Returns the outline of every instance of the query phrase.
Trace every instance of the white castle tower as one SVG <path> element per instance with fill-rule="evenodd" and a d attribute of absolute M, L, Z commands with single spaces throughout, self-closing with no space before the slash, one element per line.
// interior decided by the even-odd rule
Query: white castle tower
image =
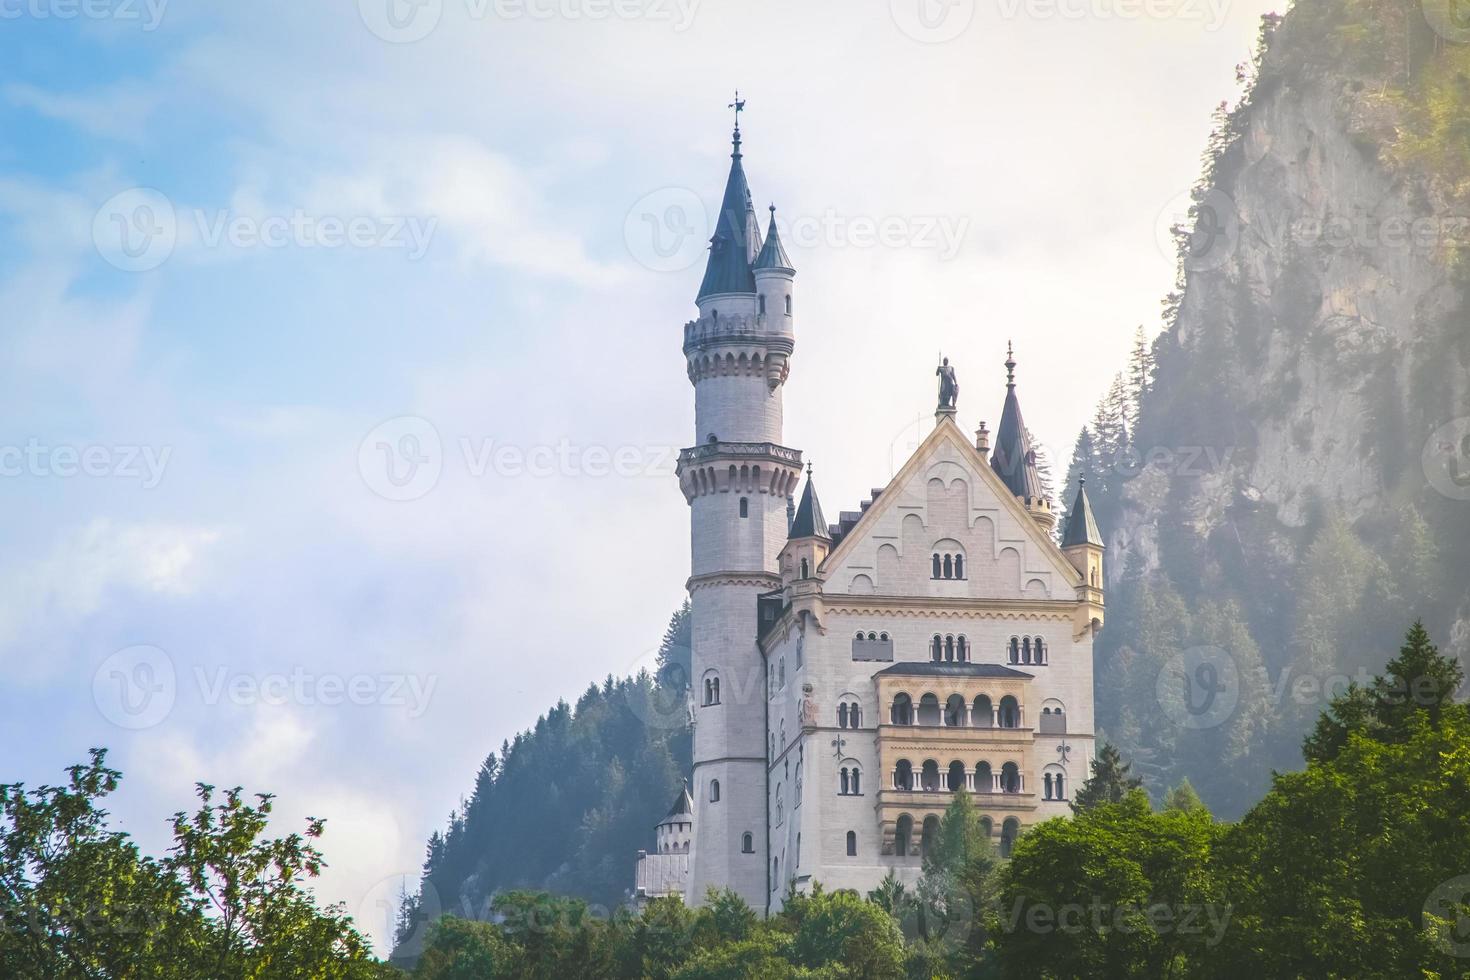
<path fill-rule="evenodd" d="M 701 903 L 709 886 L 733 888 L 754 908 L 765 908 L 768 880 L 766 671 L 756 638 L 758 596 L 782 587 L 776 560 L 788 537 L 788 503 L 801 474 L 801 453 L 782 446 L 782 392 L 794 343 L 792 296 L 794 271 L 776 232 L 773 207 L 768 231 L 763 243 L 742 164 L 737 99 L 732 163 L 697 301 L 699 318 L 685 325 L 683 349 L 695 395 L 695 444 L 681 453 L 678 470 L 681 488 L 691 508 L 692 569 L 687 588 L 690 594 L 694 704 L 693 796 L 696 813 L 687 898 L 693 904 Z"/>

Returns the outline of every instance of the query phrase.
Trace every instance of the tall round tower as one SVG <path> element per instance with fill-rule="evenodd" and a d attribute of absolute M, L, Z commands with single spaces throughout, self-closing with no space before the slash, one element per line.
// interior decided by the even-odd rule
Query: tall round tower
<path fill-rule="evenodd" d="M 777 235 L 774 217 L 762 242 L 743 167 L 737 114 L 731 168 L 697 301 L 699 317 L 685 325 L 683 349 L 695 395 L 695 445 L 681 452 L 678 469 L 681 488 L 691 508 L 692 569 L 689 580 L 694 700 L 693 796 L 696 809 L 688 898 L 692 905 L 701 902 L 710 886 L 733 889 L 755 909 L 765 908 L 767 895 L 766 796 L 766 693 L 764 664 L 756 642 L 758 596 L 781 587 L 777 558 L 787 538 L 787 505 L 801 474 L 801 453 L 782 446 L 782 392 L 794 343 L 792 288 L 795 273 Z"/>

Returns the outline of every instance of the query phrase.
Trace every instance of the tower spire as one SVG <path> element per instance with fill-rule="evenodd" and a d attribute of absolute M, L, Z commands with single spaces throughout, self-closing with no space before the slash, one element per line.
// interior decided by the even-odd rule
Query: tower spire
<path fill-rule="evenodd" d="M 745 108 L 745 100 L 740 98 L 737 90 L 735 101 L 728 105 L 735 111 L 735 125 L 732 137 L 732 163 L 711 239 L 706 271 L 696 298 L 697 303 L 711 295 L 725 293 L 752 294 L 756 292 L 751 264 L 760 245 L 758 224 L 755 220 L 747 178 L 743 170 L 739 113 Z"/>

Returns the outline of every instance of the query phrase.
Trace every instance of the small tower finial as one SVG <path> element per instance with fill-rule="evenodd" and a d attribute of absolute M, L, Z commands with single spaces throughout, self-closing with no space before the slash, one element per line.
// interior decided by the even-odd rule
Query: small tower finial
<path fill-rule="evenodd" d="M 812 476 L 813 469 L 813 465 L 811 461 L 807 461 L 807 474 L 809 478 Z"/>
<path fill-rule="evenodd" d="M 745 109 L 745 101 L 740 98 L 738 89 L 736 89 L 734 99 L 734 101 L 727 106 L 734 110 L 733 150 L 733 156 L 740 156 L 740 151 L 741 137 L 739 123 L 739 113 Z"/>
<path fill-rule="evenodd" d="M 1012 343 L 1008 341 L 1007 359 L 1005 363 L 1007 370 L 1007 388 L 1014 388 L 1015 384 L 1014 375 L 1016 364 L 1013 354 L 1013 348 Z"/>

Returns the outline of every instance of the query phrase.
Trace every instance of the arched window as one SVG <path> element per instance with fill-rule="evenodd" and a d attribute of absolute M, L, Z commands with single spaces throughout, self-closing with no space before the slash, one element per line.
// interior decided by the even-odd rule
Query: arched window
<path fill-rule="evenodd" d="M 1010 641 L 1008 657 L 1009 663 L 1014 664 L 1019 664 L 1019 653 L 1020 647 L 1018 638 L 1013 636 Z"/>
<path fill-rule="evenodd" d="M 1025 637 L 1022 642 L 1022 658 L 1021 662 L 1024 664 L 1031 664 L 1032 660 L 1032 642 L 1030 637 Z"/>
<path fill-rule="evenodd" d="M 959 662 L 968 662 L 968 643 L 966 637 L 962 635 L 957 638 L 957 658 Z"/>
<path fill-rule="evenodd" d="M 988 762 L 981 762 L 977 765 L 974 779 L 975 791 L 981 793 L 994 793 L 994 778 L 992 768 Z"/>
<path fill-rule="evenodd" d="M 892 725 L 913 725 L 913 705 L 909 695 L 902 693 L 895 696 L 891 716 Z"/>
<path fill-rule="evenodd" d="M 851 791 L 853 795 L 861 795 L 860 773 L 860 769 L 854 766 L 851 771 Z"/>
<path fill-rule="evenodd" d="M 718 802 L 720 799 L 720 785 L 718 779 L 712 779 L 710 785 L 709 796 L 710 802 Z"/>
<path fill-rule="evenodd" d="M 944 658 L 945 662 L 953 662 L 955 658 L 955 640 L 953 635 L 949 635 L 945 637 Z"/>
<path fill-rule="evenodd" d="M 907 814 L 902 814 L 897 821 L 895 839 L 895 855 L 900 856 L 907 856 L 911 854 L 912 848 L 912 834 L 913 818 Z"/>
<path fill-rule="evenodd" d="M 942 569 L 941 558 L 939 554 L 935 553 L 932 558 L 932 578 L 938 579 L 942 577 Z"/>
<path fill-rule="evenodd" d="M 778 687 L 784 689 L 786 682 L 785 657 L 781 657 L 778 663 Z"/>
<path fill-rule="evenodd" d="M 954 577 L 957 579 L 964 579 L 964 557 L 960 554 L 956 554 L 954 560 Z"/>
<path fill-rule="evenodd" d="M 742 853 L 754 853 L 753 840 L 753 835 L 749 832 L 745 832 L 742 836 Z"/>
<path fill-rule="evenodd" d="M 963 763 L 959 761 L 953 761 L 949 766 L 946 779 L 946 786 L 953 793 L 965 788 L 965 768 Z"/>
<path fill-rule="evenodd" d="M 783 787 L 779 784 L 776 789 L 775 802 L 775 825 L 780 826 L 784 821 L 784 810 Z"/>
<path fill-rule="evenodd" d="M 937 727 L 942 724 L 941 709 L 937 696 L 931 693 L 926 693 L 921 697 L 918 708 L 917 719 L 919 725 Z"/>
<path fill-rule="evenodd" d="M 1034 662 L 1039 665 L 1045 665 L 1047 661 L 1045 645 L 1041 637 L 1034 638 Z"/>
<path fill-rule="evenodd" d="M 721 701 L 720 686 L 720 681 L 718 677 L 714 677 L 712 680 L 713 703 L 718 705 Z"/>
<path fill-rule="evenodd" d="M 850 779 L 849 770 L 846 766 L 840 770 L 839 789 L 839 795 L 850 795 Z"/>
<path fill-rule="evenodd" d="M 858 702 L 852 702 L 850 706 L 849 715 L 850 727 L 858 729 L 861 725 L 861 709 Z"/>
<path fill-rule="evenodd" d="M 943 556 L 943 579 L 950 579 L 954 577 L 953 572 L 953 566 L 952 557 L 947 554 Z"/>
<path fill-rule="evenodd" d="M 1066 777 L 1061 773 L 1054 775 L 1054 795 L 1056 800 L 1066 800 L 1064 782 Z"/>
<path fill-rule="evenodd" d="M 879 635 L 879 640 L 882 642 L 887 642 L 891 639 L 887 632 L 881 632 Z"/>
<path fill-rule="evenodd" d="M 908 791 L 913 790 L 913 773 L 911 763 L 906 759 L 900 759 L 895 767 L 894 786 L 895 790 Z"/>
<path fill-rule="evenodd" d="M 806 579 L 810 577 L 810 568 L 808 558 L 803 557 L 800 562 L 800 576 L 802 579 Z"/>
<path fill-rule="evenodd" d="M 979 695 L 973 700 L 972 723 L 974 727 L 983 728 L 992 728 L 995 724 L 993 707 L 990 698 L 985 695 Z"/>
<path fill-rule="evenodd" d="M 939 827 L 939 818 L 933 815 L 925 817 L 922 827 L 920 852 L 922 856 L 927 857 L 934 846 Z"/>
<path fill-rule="evenodd" d="M 1051 800 L 1053 797 L 1053 776 L 1049 773 L 1045 773 L 1043 777 L 1043 800 Z"/>
<path fill-rule="evenodd" d="M 785 298 L 785 311 L 786 315 L 791 315 L 792 311 L 792 297 L 788 294 Z"/>
<path fill-rule="evenodd" d="M 1002 828 L 1000 846 L 1001 856 L 1007 858 L 1011 856 L 1015 841 L 1019 833 L 1019 822 L 1015 817 L 1005 819 Z"/>
<path fill-rule="evenodd" d="M 998 715 L 999 727 L 1012 729 L 1020 727 L 1020 712 L 1018 703 L 1014 697 L 1010 695 L 1003 697 L 999 705 Z"/>
<path fill-rule="evenodd" d="M 1021 780 L 1019 768 L 1014 762 L 1008 762 L 1003 765 L 1000 776 L 1001 792 L 1006 793 L 1021 793 Z M 778 801 L 779 799 L 779 787 L 778 789 Z"/>
<path fill-rule="evenodd" d="M 848 728 L 848 709 L 847 704 L 843 703 L 838 706 L 838 728 Z"/>
<path fill-rule="evenodd" d="M 931 659 L 935 662 L 940 662 L 942 659 L 942 639 L 939 634 L 935 634 L 932 639 L 931 644 Z"/>
<path fill-rule="evenodd" d="M 966 723 L 966 706 L 964 697 L 959 694 L 953 694 L 947 699 L 944 714 L 944 725 L 948 727 L 964 727 Z"/>
<path fill-rule="evenodd" d="M 794 787 L 794 806 L 800 806 L 802 801 L 803 789 L 803 764 L 799 761 L 796 768 Z"/>
<path fill-rule="evenodd" d="M 879 638 L 875 632 L 868 632 L 867 637 L 868 641 L 872 642 L 876 642 Z"/>
<path fill-rule="evenodd" d="M 739 503 L 739 516 L 742 518 L 748 518 L 749 514 L 749 500 L 745 497 L 741 497 Z"/>
<path fill-rule="evenodd" d="M 920 785 L 922 790 L 926 792 L 938 792 L 941 788 L 941 778 L 938 763 L 930 758 L 923 763 L 920 774 Z"/>
<path fill-rule="evenodd" d="M 765 315 L 766 311 L 766 296 L 761 294 L 758 298 L 759 315 Z"/>
<path fill-rule="evenodd" d="M 846 852 L 848 857 L 855 857 L 857 853 L 857 839 L 854 831 L 848 831 L 846 835 Z"/>

